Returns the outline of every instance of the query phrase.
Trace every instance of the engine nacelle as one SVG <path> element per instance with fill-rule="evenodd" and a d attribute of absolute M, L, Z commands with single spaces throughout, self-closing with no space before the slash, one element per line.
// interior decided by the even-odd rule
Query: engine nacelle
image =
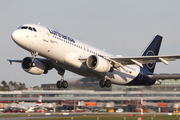
<path fill-rule="evenodd" d="M 109 63 L 110 62 L 105 59 L 101 57 L 94 55 L 90 55 L 92 56 L 89 56 L 86 62 L 86 63 L 89 68 L 101 73 L 105 73 L 111 71 L 111 64 Z"/>
<path fill-rule="evenodd" d="M 40 61 L 36 59 L 34 59 L 35 66 L 33 67 L 31 66 L 32 58 L 31 57 L 28 57 L 24 58 L 21 65 L 24 71 L 25 71 L 31 74 L 38 75 L 42 74 L 45 72 L 45 68 L 46 69 L 44 64 Z"/>

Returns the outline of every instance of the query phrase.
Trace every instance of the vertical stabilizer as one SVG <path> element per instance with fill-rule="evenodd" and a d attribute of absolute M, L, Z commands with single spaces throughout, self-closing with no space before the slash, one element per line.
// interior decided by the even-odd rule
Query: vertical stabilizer
<path fill-rule="evenodd" d="M 142 56 L 154 56 L 158 55 L 161 43 L 163 37 L 159 35 L 155 35 L 154 39 L 152 40 L 141 55 Z M 146 70 L 150 71 L 152 74 L 154 71 L 154 70 L 156 63 L 149 63 L 147 64 L 143 64 L 143 68 Z"/>
<path fill-rule="evenodd" d="M 41 104 L 42 100 L 42 95 L 41 93 L 38 99 L 37 104 Z"/>

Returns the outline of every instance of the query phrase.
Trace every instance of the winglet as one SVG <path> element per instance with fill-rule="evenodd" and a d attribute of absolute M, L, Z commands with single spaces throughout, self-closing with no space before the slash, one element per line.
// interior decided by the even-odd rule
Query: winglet
<path fill-rule="evenodd" d="M 10 65 L 12 65 L 12 61 L 8 59 L 6 60 L 10 62 Z"/>

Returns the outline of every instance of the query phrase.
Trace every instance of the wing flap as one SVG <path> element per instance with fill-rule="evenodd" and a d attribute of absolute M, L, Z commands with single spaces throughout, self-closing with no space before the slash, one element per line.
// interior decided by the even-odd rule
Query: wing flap
<path fill-rule="evenodd" d="M 111 62 L 111 63 L 114 67 L 115 68 L 119 70 L 119 66 L 120 67 L 123 69 L 125 69 L 124 66 L 127 65 L 136 64 L 141 67 L 143 67 L 142 63 L 143 64 L 151 63 L 162 62 L 167 65 L 168 65 L 168 61 L 175 61 L 176 59 L 180 59 L 180 55 L 170 55 L 168 56 L 145 56 L 129 57 L 103 57 L 107 60 Z M 87 59 L 87 57 L 79 57 L 79 59 L 81 62 L 85 62 Z"/>
<path fill-rule="evenodd" d="M 164 61 L 175 61 L 176 59 L 180 59 L 180 55 L 172 55 L 168 56 L 145 56 L 131 57 L 110 57 L 110 59 L 120 63 L 123 65 L 127 65 L 134 64 L 136 63 L 133 61 L 132 60 L 132 59 L 136 61 L 137 62 L 142 64 L 151 63 L 162 62 L 162 58 Z"/>

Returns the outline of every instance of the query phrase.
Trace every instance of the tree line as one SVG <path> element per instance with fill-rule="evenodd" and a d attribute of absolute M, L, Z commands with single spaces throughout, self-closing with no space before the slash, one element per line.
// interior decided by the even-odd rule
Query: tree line
<path fill-rule="evenodd" d="M 8 84 L 4 79 L 2 82 L 1 80 L 0 91 L 8 91 L 17 90 L 21 90 L 26 89 L 26 87 L 25 83 L 17 82 L 10 81 Z"/>

